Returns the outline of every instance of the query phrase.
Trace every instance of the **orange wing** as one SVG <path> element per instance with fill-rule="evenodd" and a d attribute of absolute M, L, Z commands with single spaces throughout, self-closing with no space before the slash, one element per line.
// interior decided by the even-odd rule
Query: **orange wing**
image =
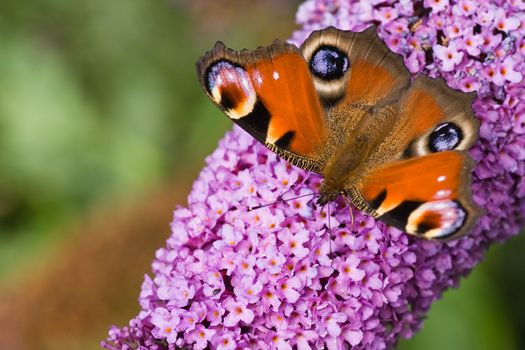
<path fill-rule="evenodd" d="M 303 169 L 319 172 L 323 161 L 320 149 L 324 147 L 328 135 L 323 110 L 309 72 L 307 64 L 297 47 L 277 39 L 271 46 L 257 49 L 253 51 L 244 50 L 239 52 L 228 49 L 219 41 L 212 51 L 205 54 L 196 64 L 201 84 L 209 97 L 227 116 L 257 139 L 279 155 Z"/>
<path fill-rule="evenodd" d="M 465 153 L 457 151 L 444 151 L 406 160 L 402 160 L 371 170 L 357 187 L 364 199 L 375 212 L 379 219 L 409 233 L 432 239 L 445 239 L 453 237 L 458 237 L 468 232 L 477 218 L 479 210 L 471 201 L 470 184 L 470 173 L 472 166 L 472 162 Z"/>

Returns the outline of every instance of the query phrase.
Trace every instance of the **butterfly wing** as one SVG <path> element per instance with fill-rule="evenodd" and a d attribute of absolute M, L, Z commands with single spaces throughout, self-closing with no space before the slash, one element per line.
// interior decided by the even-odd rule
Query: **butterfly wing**
<path fill-rule="evenodd" d="M 470 192 L 472 161 L 466 151 L 474 144 L 478 137 L 479 123 L 474 117 L 471 106 L 474 95 L 462 93 L 449 88 L 442 79 L 434 79 L 421 75 L 416 78 L 411 86 L 401 97 L 399 104 L 399 117 L 390 135 L 378 150 L 369 160 L 368 164 L 371 168 L 357 185 L 357 193 L 352 194 L 364 200 L 366 208 L 382 220 L 409 233 L 431 239 L 446 239 L 459 237 L 469 232 L 481 211 L 472 201 L 472 196 Z"/>
<path fill-rule="evenodd" d="M 327 128 L 323 110 L 309 72 L 307 64 L 298 48 L 285 42 L 277 40 L 270 46 L 252 50 L 234 51 L 225 47 L 222 43 L 218 42 L 212 51 L 205 54 L 196 64 L 201 84 L 209 98 L 232 120 L 273 151 L 293 164 L 307 170 L 320 173 L 324 157 L 322 151 L 327 139 Z"/>
<path fill-rule="evenodd" d="M 409 85 L 411 76 L 404 64 L 401 56 L 392 52 L 377 35 L 375 25 L 362 32 L 343 31 L 332 27 L 313 32 L 301 47 L 305 60 L 309 63 L 312 74 L 312 78 L 325 107 L 332 109 L 332 112 L 340 108 L 346 109 L 358 105 L 373 106 L 385 101 L 393 101 Z M 338 65 L 347 67 L 337 74 L 337 69 L 332 69 Z M 347 123 L 348 118 L 344 118 Z"/>
<path fill-rule="evenodd" d="M 440 151 L 453 150 L 465 151 L 471 148 L 478 138 L 479 130 L 479 122 L 474 116 L 471 106 L 477 93 L 464 93 L 450 88 L 443 79 L 432 79 L 425 75 L 418 75 L 408 90 L 403 95 L 400 100 L 400 118 L 395 127 L 389 141 L 393 141 L 394 138 L 406 140 L 404 144 L 400 142 L 389 142 L 393 148 L 403 147 L 403 158 L 420 156 Z"/>
<path fill-rule="evenodd" d="M 472 203 L 470 189 L 470 174 L 472 167 L 472 162 L 465 152 L 457 151 L 446 151 L 428 154 L 424 156 L 402 160 L 376 168 L 370 171 L 358 188 L 361 196 L 379 219 L 408 233 L 431 239 L 441 239 L 456 238 L 468 233 L 479 214 L 479 209 Z"/>
<path fill-rule="evenodd" d="M 309 65 L 314 83 L 326 112 L 330 138 L 327 144 L 327 154 L 333 155 L 346 146 L 349 140 L 355 140 L 360 129 L 364 128 L 370 118 L 374 117 L 378 110 L 397 101 L 410 82 L 410 74 L 404 65 L 402 57 L 394 53 L 381 41 L 376 32 L 376 28 L 372 26 L 362 32 L 342 31 L 332 27 L 313 32 L 301 47 L 304 56 Z"/>

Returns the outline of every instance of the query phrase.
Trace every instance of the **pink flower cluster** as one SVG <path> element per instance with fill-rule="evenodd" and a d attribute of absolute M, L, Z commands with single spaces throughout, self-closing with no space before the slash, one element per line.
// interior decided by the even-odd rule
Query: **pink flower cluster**
<path fill-rule="evenodd" d="M 410 338 L 419 327 L 431 304 L 448 288 L 453 286 L 481 260 L 488 246 L 518 233 L 525 219 L 525 89 L 522 82 L 525 71 L 525 3 L 520 0 L 491 1 L 451 0 L 400 1 L 368 0 L 308 0 L 299 8 L 298 21 L 305 29 L 294 34 L 294 41 L 299 44 L 312 30 L 332 25 L 344 29 L 361 30 L 373 23 L 378 25 L 380 35 L 392 50 L 403 55 L 410 71 L 443 76 L 452 87 L 466 91 L 479 91 L 474 109 L 481 122 L 480 139 L 470 153 L 476 161 L 473 188 L 475 200 L 486 211 L 474 231 L 465 238 L 447 243 L 437 243 L 416 239 L 356 211 L 353 225 L 345 202 L 333 203 L 323 211 L 315 205 L 311 194 L 316 192 L 322 181 L 320 177 L 293 167 L 281 160 L 240 129 L 229 132 L 209 158 L 189 197 L 188 207 L 175 210 L 171 236 L 165 248 L 158 250 L 153 266 L 153 278 L 146 276 L 140 296 L 141 313 L 125 328 L 112 328 L 103 346 L 109 349 L 300 349 L 384 349 L 395 344 L 399 337 Z M 272 205 L 249 212 L 250 207 L 276 202 Z M 282 199 L 301 197 L 288 202 Z"/>

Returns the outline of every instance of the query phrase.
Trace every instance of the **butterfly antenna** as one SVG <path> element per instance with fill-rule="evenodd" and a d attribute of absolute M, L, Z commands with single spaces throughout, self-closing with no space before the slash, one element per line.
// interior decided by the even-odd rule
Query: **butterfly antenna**
<path fill-rule="evenodd" d="M 281 198 L 278 200 L 274 202 L 266 204 L 256 206 L 248 208 L 248 211 L 251 211 L 266 207 L 274 205 L 278 203 L 283 202 L 283 203 L 289 201 L 306 197 L 314 195 L 315 197 L 316 193 L 308 193 L 310 194 L 306 194 L 290 198 L 285 199 Z"/>
<path fill-rule="evenodd" d="M 348 206 L 351 219 L 351 225 L 353 229 L 354 223 L 354 217 L 353 212 L 352 205 L 348 198 L 345 194 L 342 194 L 343 199 L 344 199 Z"/>

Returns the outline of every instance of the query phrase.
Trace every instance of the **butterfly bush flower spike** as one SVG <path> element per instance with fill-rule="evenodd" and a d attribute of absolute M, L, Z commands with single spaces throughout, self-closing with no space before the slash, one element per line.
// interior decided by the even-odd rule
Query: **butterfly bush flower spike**
<path fill-rule="evenodd" d="M 379 36 L 396 52 L 401 53 L 410 72 L 443 77 L 451 88 L 479 92 L 473 107 L 480 124 L 480 139 L 469 152 L 475 161 L 472 188 L 474 200 L 485 212 L 470 234 L 458 240 L 442 243 L 413 238 L 356 210 L 352 226 L 347 204 L 341 200 L 328 204 L 322 212 L 311 196 L 284 202 L 280 200 L 318 192 L 322 180 L 320 176 L 289 166 L 238 127 L 228 133 L 206 163 L 189 196 L 187 208 L 175 209 L 171 235 L 164 248 L 159 249 L 152 266 L 154 276 L 145 278 L 139 298 L 141 311 L 126 327 L 111 329 L 103 345 L 107 349 L 332 349 L 385 349 L 393 346 L 400 338 L 410 338 L 419 328 L 432 303 L 447 289 L 454 286 L 480 262 L 490 244 L 503 241 L 517 234 L 523 226 L 525 213 L 525 92 L 523 79 L 525 43 L 524 6 L 522 1 L 427 0 L 423 1 L 307 0 L 299 8 L 297 19 L 303 29 L 293 34 L 292 41 L 299 46 L 311 31 L 333 25 L 341 29 L 360 31 L 375 23 Z M 251 211 L 247 209 L 275 201 L 274 205 Z"/>

